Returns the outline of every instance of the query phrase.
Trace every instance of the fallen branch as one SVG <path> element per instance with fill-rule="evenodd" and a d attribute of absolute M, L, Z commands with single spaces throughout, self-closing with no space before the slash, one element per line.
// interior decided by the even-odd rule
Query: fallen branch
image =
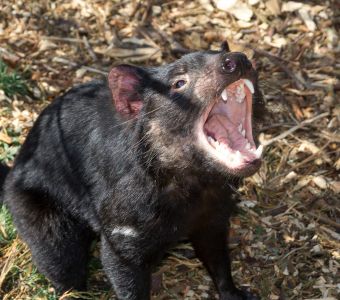
<path fill-rule="evenodd" d="M 67 59 L 59 57 L 56 57 L 52 59 L 54 60 L 52 61 L 63 64 L 68 65 L 75 68 L 76 67 L 78 67 L 86 70 L 87 71 L 104 75 L 105 76 L 109 75 L 107 74 L 109 73 L 95 68 L 82 65 L 79 65 L 76 63 Z"/>
<path fill-rule="evenodd" d="M 340 234 L 324 226 L 320 226 L 321 229 L 328 234 L 333 238 L 339 241 L 340 241 Z"/>
<path fill-rule="evenodd" d="M 316 214 L 312 212 L 307 212 L 307 214 L 315 218 L 319 221 L 323 223 L 331 226 L 337 229 L 338 230 L 340 230 L 340 224 L 336 222 L 331 220 L 326 217 L 319 215 Z"/>
<path fill-rule="evenodd" d="M 97 61 L 98 59 L 91 46 L 86 36 L 84 34 L 83 38 L 83 42 L 86 49 L 93 60 L 93 61 Z"/>
<path fill-rule="evenodd" d="M 280 57 L 274 55 L 266 51 L 252 48 L 253 51 L 258 55 L 267 57 L 270 61 L 276 65 L 282 70 L 293 80 L 293 84 L 295 85 L 297 89 L 302 90 L 305 88 L 309 88 L 309 86 L 301 77 L 297 76 L 294 72 L 290 70 L 287 66 L 288 61 Z"/>
<path fill-rule="evenodd" d="M 323 149 L 324 150 L 329 146 L 330 142 L 328 142 L 317 152 L 307 157 L 306 159 L 292 167 L 289 172 L 290 172 L 299 168 L 305 164 L 313 160 L 321 154 L 324 156 L 325 156 L 325 153 L 323 153 Z"/>
<path fill-rule="evenodd" d="M 282 257 L 281 256 L 280 261 L 282 261 L 294 253 L 301 250 L 306 249 L 304 248 L 308 247 L 308 244 L 304 244 L 303 246 L 296 248 L 295 248 L 286 254 Z"/>
<path fill-rule="evenodd" d="M 314 117 L 303 121 L 299 124 L 293 127 L 277 136 L 269 140 L 264 141 L 261 143 L 263 146 L 267 146 L 275 142 L 284 138 L 290 134 L 303 127 L 306 125 L 311 123 L 317 120 L 325 117 L 329 115 L 329 112 L 325 112 Z"/>

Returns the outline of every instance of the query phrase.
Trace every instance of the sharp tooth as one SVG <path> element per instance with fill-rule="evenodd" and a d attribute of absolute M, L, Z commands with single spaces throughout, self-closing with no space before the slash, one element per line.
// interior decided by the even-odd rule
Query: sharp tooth
<path fill-rule="evenodd" d="M 253 83 L 249 80 L 247 79 L 245 79 L 243 80 L 246 85 L 252 94 L 254 94 L 254 88 Z"/>
<path fill-rule="evenodd" d="M 238 130 L 241 134 L 242 132 L 242 123 L 240 123 L 238 127 Z"/>
<path fill-rule="evenodd" d="M 242 157 L 241 153 L 239 152 L 241 151 L 236 151 L 236 155 L 237 159 L 241 159 Z"/>
<path fill-rule="evenodd" d="M 256 149 L 255 153 L 258 158 L 260 158 L 262 154 L 263 149 L 263 145 L 261 145 Z"/>
<path fill-rule="evenodd" d="M 216 148 L 219 152 L 223 152 L 224 150 L 221 144 L 217 141 L 216 144 L 217 142 L 216 147 Z"/>
<path fill-rule="evenodd" d="M 211 144 L 215 141 L 214 140 L 211 136 L 207 136 L 209 137 L 207 138 L 209 143 Z"/>
<path fill-rule="evenodd" d="M 240 98 L 242 103 L 244 97 L 245 97 L 244 85 L 242 81 L 237 87 L 236 90 L 236 99 L 238 103 L 240 100 Z"/>
<path fill-rule="evenodd" d="M 244 138 L 245 136 L 245 129 L 243 129 L 241 133 Z"/>
<path fill-rule="evenodd" d="M 251 148 L 251 146 L 249 142 L 248 141 L 245 148 L 248 150 L 252 149 Z"/>
<path fill-rule="evenodd" d="M 222 98 L 225 103 L 226 101 L 227 103 L 228 97 L 227 89 L 224 89 L 221 95 Z"/>

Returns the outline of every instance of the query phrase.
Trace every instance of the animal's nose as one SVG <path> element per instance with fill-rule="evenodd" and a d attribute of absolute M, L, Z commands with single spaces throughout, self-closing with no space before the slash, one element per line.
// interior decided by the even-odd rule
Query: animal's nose
<path fill-rule="evenodd" d="M 245 54 L 238 52 L 231 52 L 226 55 L 222 64 L 222 68 L 224 72 L 229 74 L 236 73 L 240 73 L 241 76 L 246 74 L 252 67 L 252 65 Z"/>

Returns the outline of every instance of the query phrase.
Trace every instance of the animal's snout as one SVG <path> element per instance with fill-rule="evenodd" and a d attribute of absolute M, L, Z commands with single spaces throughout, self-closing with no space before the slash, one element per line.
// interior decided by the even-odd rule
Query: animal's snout
<path fill-rule="evenodd" d="M 226 55 L 222 64 L 222 68 L 224 72 L 230 74 L 235 73 L 239 73 L 240 77 L 246 74 L 251 70 L 252 66 L 251 62 L 250 62 L 245 54 L 237 52 L 231 52 Z"/>

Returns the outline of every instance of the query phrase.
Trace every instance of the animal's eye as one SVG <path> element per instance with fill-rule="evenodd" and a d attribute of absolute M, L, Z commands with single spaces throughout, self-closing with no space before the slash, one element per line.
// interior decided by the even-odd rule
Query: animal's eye
<path fill-rule="evenodd" d="M 184 80 L 179 80 L 175 82 L 173 86 L 175 89 L 179 89 L 185 85 L 186 83 L 186 81 Z"/>

